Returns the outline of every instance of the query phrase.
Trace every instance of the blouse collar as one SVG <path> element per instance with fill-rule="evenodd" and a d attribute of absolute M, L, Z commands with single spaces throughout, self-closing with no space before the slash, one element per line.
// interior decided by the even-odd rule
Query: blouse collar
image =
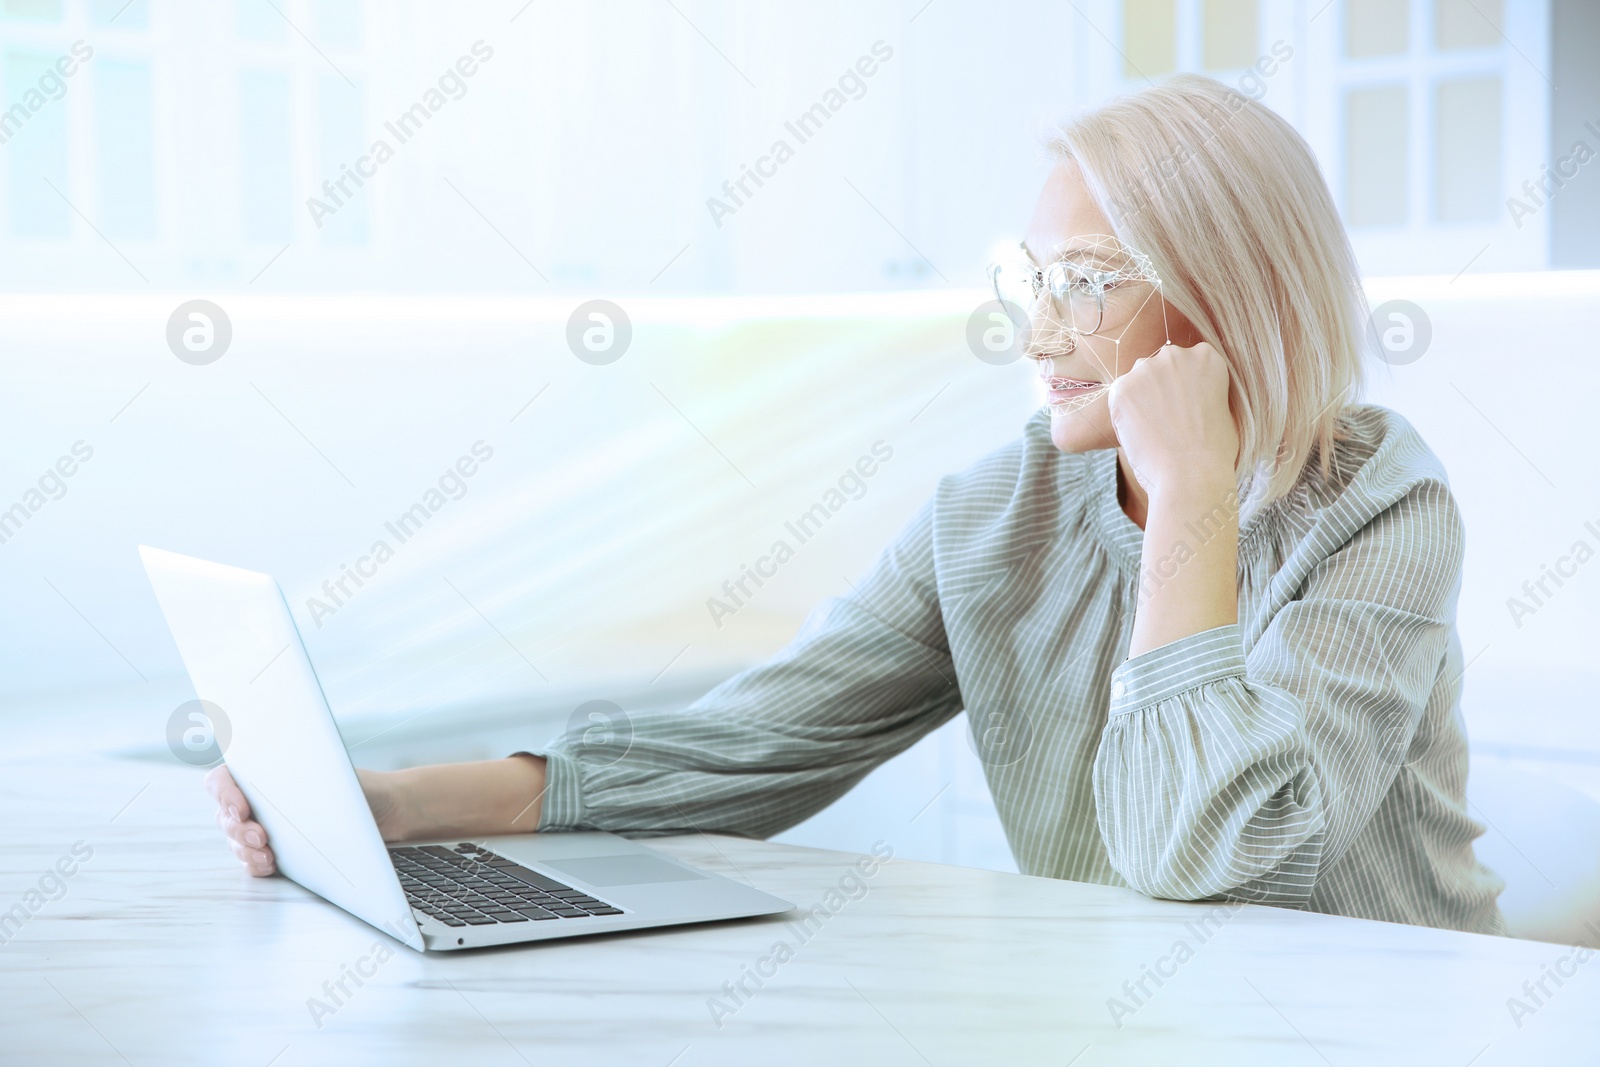
<path fill-rule="evenodd" d="M 1104 544 L 1121 562 L 1137 571 L 1140 563 L 1144 536 L 1142 531 L 1124 512 L 1119 501 L 1117 453 L 1115 449 L 1103 449 L 1089 453 L 1089 507 Z"/>
<path fill-rule="evenodd" d="M 1144 533 L 1125 513 L 1119 500 L 1117 453 L 1115 449 L 1101 449 L 1088 454 L 1088 510 L 1104 544 L 1119 561 L 1137 572 L 1142 556 Z M 1309 504 L 1304 479 L 1290 493 L 1257 511 L 1241 524 L 1239 535 L 1241 552 L 1289 506 L 1297 504 L 1303 508 Z"/>

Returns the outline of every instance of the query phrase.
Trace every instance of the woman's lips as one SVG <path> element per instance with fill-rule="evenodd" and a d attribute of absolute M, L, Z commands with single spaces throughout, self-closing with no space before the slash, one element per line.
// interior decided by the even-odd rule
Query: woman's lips
<path fill-rule="evenodd" d="M 1055 376 L 1043 377 L 1051 401 L 1063 401 L 1088 395 L 1105 387 L 1103 382 Z"/>

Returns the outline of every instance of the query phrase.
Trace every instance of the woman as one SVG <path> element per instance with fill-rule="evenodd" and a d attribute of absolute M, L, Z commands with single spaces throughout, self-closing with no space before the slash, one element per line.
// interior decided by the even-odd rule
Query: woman
<path fill-rule="evenodd" d="M 1406 421 L 1383 408 L 1355 405 L 1365 306 L 1352 253 L 1309 148 L 1278 115 L 1211 80 L 1187 75 L 1107 106 L 1064 127 L 1024 245 L 1028 347 L 1050 396 L 1018 441 L 947 479 L 850 596 L 826 605 L 784 652 L 717 687 L 683 714 L 637 720 L 627 756 L 587 749 L 580 736 L 504 760 L 361 774 L 378 825 L 390 841 L 570 829 L 773 834 L 822 809 L 875 767 L 964 709 L 971 717 L 993 794 L 1022 872 L 1120 885 L 1170 899 L 1225 898 L 1465 930 L 1501 933 L 1497 878 L 1475 862 L 1470 842 L 1482 830 L 1465 813 L 1466 743 L 1457 701 L 1462 663 L 1453 619 L 1464 546 L 1461 522 L 1440 465 Z M 258 876 L 273 872 L 272 850 L 222 767 L 209 780 L 234 852 Z"/>

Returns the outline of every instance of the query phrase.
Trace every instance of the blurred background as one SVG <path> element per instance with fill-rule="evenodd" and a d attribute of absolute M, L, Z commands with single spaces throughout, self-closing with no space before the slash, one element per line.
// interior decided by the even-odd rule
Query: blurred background
<path fill-rule="evenodd" d="M 1348 226 L 1375 306 L 1399 300 L 1410 343 L 1373 361 L 1369 397 L 1409 417 L 1444 460 L 1467 518 L 1468 556 L 1460 606 L 1467 718 L 1477 765 L 1513 767 L 1600 796 L 1595 651 L 1600 628 L 1600 500 L 1589 433 L 1598 380 L 1591 335 L 1600 288 L 1600 7 L 1586 0 L 1025 0 L 748 4 L 647 0 L 578 5 L 522 0 L 455 6 L 369 0 L 0 0 L 0 737 L 16 755 L 89 749 L 169 762 L 167 720 L 192 693 L 135 554 L 141 542 L 273 573 L 283 586 L 358 765 L 381 766 L 497 755 L 547 740 L 588 700 L 609 700 L 629 716 L 678 706 L 788 641 L 813 606 L 845 591 L 946 474 L 1013 439 L 1034 405 L 1027 367 L 985 359 L 967 341 L 989 260 L 1019 237 L 1047 167 L 1039 139 L 1056 119 L 1184 69 L 1208 72 L 1282 113 L 1311 143 Z M 783 840 L 858 849 L 885 838 L 904 856 L 1014 870 L 962 719 L 933 734 Z M 893 455 L 766 584 L 728 615 L 709 604 L 877 443 Z M 447 478 L 462 456 L 476 456 L 471 477 Z"/>

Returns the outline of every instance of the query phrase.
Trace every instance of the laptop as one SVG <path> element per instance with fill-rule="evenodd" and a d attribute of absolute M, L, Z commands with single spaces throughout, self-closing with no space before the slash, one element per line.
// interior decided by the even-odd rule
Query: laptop
<path fill-rule="evenodd" d="M 445 951 L 780 913 L 793 909 L 791 903 L 611 834 L 594 832 L 509 835 L 388 845 L 382 840 L 288 606 L 278 584 L 267 575 L 140 545 L 140 555 L 198 698 L 221 710 L 213 727 L 231 773 L 270 839 L 281 874 L 418 951 Z"/>

